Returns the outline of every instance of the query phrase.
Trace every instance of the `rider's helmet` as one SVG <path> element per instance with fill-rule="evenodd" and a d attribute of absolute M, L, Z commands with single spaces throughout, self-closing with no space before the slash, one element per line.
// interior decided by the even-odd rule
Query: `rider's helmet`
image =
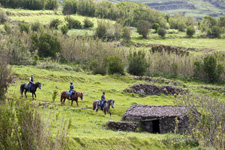
<path fill-rule="evenodd" d="M 73 82 L 70 82 L 70 84 L 73 84 Z"/>
<path fill-rule="evenodd" d="M 102 93 L 105 94 L 105 92 Z"/>

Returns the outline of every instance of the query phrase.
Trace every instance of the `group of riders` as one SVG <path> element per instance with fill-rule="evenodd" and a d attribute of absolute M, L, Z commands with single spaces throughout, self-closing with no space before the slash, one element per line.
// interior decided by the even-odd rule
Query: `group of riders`
<path fill-rule="evenodd" d="M 77 92 L 74 90 L 73 82 L 70 82 L 69 98 L 71 101 L 73 94 L 73 93 Z M 31 90 L 32 85 L 34 84 L 34 79 L 32 74 L 29 79 L 28 88 L 28 92 L 32 91 Z M 102 97 L 101 95 L 101 99 L 98 104 L 99 106 L 100 104 L 101 109 L 103 107 L 105 102 L 106 102 L 105 96 L 105 92 L 104 91 Z"/>

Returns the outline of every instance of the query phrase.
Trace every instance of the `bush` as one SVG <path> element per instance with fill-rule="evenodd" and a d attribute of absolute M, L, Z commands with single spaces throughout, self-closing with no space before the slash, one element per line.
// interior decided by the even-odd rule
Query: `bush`
<path fill-rule="evenodd" d="M 186 35 L 189 37 L 193 37 L 194 33 L 195 35 L 195 30 L 193 26 L 188 26 L 188 27 L 186 31 Z"/>
<path fill-rule="evenodd" d="M 107 61 L 108 67 L 108 74 L 112 74 L 116 73 L 120 74 L 124 74 L 124 64 L 122 60 L 119 56 L 111 56 L 110 58 L 109 56 Z"/>
<path fill-rule="evenodd" d="M 61 30 L 62 34 L 66 35 L 67 34 L 69 30 L 68 31 L 68 27 L 69 26 L 65 25 L 61 27 Z"/>
<path fill-rule="evenodd" d="M 90 64 L 90 69 L 91 69 L 93 74 L 98 74 L 105 75 L 107 70 L 107 63 L 105 58 L 103 61 L 104 62 L 100 62 L 96 59 L 95 59 L 91 61 Z"/>
<path fill-rule="evenodd" d="M 107 26 L 106 32 L 106 36 L 105 37 L 109 40 L 119 40 L 121 38 L 122 26 L 121 25 L 117 23 L 113 24 L 113 25 L 108 23 Z"/>
<path fill-rule="evenodd" d="M 107 35 L 106 34 L 107 25 L 105 21 L 98 21 L 98 27 L 96 29 L 95 36 L 97 36 L 99 38 L 103 38 Z"/>
<path fill-rule="evenodd" d="M 69 29 L 81 29 L 82 27 L 81 22 L 78 20 L 76 20 L 69 16 L 68 15 L 65 19 L 66 22 L 67 20 L 67 25 Z"/>
<path fill-rule="evenodd" d="M 5 12 L 1 9 L 0 10 L 0 22 L 1 24 L 5 23 L 8 19 L 8 18 Z"/>
<path fill-rule="evenodd" d="M 5 99 L 5 93 L 6 93 L 10 83 L 11 83 L 12 79 L 11 75 L 12 71 L 10 67 L 8 66 L 8 62 L 7 57 L 2 54 L 0 54 L 0 101 Z"/>
<path fill-rule="evenodd" d="M 11 28 L 9 25 L 9 23 L 8 25 L 5 21 L 4 25 L 4 29 L 8 35 L 9 34 L 10 34 L 12 29 Z"/>
<path fill-rule="evenodd" d="M 62 11 L 64 15 L 76 14 L 77 10 L 77 1 L 73 0 L 64 0 L 63 3 L 63 11 Z"/>
<path fill-rule="evenodd" d="M 178 24 L 178 29 L 180 32 L 184 32 L 186 27 L 186 25 L 184 21 L 180 21 Z"/>
<path fill-rule="evenodd" d="M 50 23 L 49 27 L 52 28 L 58 29 L 58 26 L 63 22 L 61 20 L 57 19 L 53 19 Z"/>
<path fill-rule="evenodd" d="M 36 30 L 36 32 L 40 30 L 41 26 L 40 22 L 36 22 L 31 25 L 31 29 L 34 33 Z"/>
<path fill-rule="evenodd" d="M 84 28 L 90 28 L 94 26 L 94 24 L 90 19 L 86 18 L 85 17 L 84 24 Z"/>
<path fill-rule="evenodd" d="M 129 73 L 135 75 L 144 75 L 144 74 L 149 66 L 149 65 L 146 60 L 145 57 L 145 52 L 139 51 L 138 52 L 130 53 L 128 57 L 128 64 L 129 62 L 128 71 Z"/>
<path fill-rule="evenodd" d="M 19 26 L 20 32 L 23 33 L 24 32 L 29 33 L 30 29 L 30 25 L 26 23 L 20 23 Z"/>
<path fill-rule="evenodd" d="M 37 65 L 37 64 L 39 60 L 39 56 L 38 55 L 34 55 L 33 58 L 33 65 Z"/>
<path fill-rule="evenodd" d="M 162 28 L 159 28 L 158 31 L 158 35 L 159 35 L 164 38 L 166 34 L 166 30 Z"/>
<path fill-rule="evenodd" d="M 139 21 L 137 25 L 137 31 L 139 34 L 143 36 L 143 38 L 147 38 L 148 33 L 149 35 L 149 29 L 150 31 L 151 24 L 147 21 L 141 20 L 143 21 Z"/>
<path fill-rule="evenodd" d="M 31 36 L 33 49 L 38 49 L 38 52 L 40 56 L 45 57 L 55 57 L 55 55 L 56 53 L 61 51 L 61 48 L 60 43 L 57 37 L 52 36 L 46 33 L 41 33 L 40 37 L 39 35 L 39 38 L 37 34 L 32 34 Z"/>
<path fill-rule="evenodd" d="M 159 27 L 160 27 L 158 23 L 154 23 L 152 26 L 152 29 L 155 29 L 156 31 L 156 33 Z"/>
<path fill-rule="evenodd" d="M 131 31 L 129 27 L 124 27 L 122 31 L 122 38 L 126 40 L 130 40 L 131 38 Z"/>
<path fill-rule="evenodd" d="M 59 5 L 58 0 L 47 0 L 46 4 L 45 5 L 45 9 L 50 10 L 58 9 Z"/>
<path fill-rule="evenodd" d="M 208 29 L 207 34 L 208 37 L 213 38 L 220 38 L 221 32 L 221 30 L 219 26 L 214 26 L 210 29 Z"/>

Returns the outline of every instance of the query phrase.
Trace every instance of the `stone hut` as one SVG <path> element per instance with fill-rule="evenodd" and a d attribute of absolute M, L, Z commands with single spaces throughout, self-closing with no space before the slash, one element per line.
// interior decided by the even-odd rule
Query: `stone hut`
<path fill-rule="evenodd" d="M 179 121 L 177 125 L 178 133 L 183 133 L 188 130 L 189 124 L 189 119 L 187 116 L 187 109 L 186 107 L 167 105 L 163 106 L 153 105 L 132 105 L 126 112 L 122 119 L 124 121 L 129 121 L 138 122 L 142 130 L 145 131 L 152 133 L 161 133 L 174 132 L 176 124 L 176 117 L 178 121 Z"/>

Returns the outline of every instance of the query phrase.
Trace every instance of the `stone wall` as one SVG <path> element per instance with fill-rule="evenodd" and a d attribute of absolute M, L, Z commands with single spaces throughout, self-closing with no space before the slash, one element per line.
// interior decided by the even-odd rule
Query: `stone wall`
<path fill-rule="evenodd" d="M 107 124 L 108 128 L 112 130 L 121 131 L 131 131 L 136 132 L 137 126 L 138 128 L 139 123 L 135 122 L 131 122 L 119 121 L 109 121 Z"/>

